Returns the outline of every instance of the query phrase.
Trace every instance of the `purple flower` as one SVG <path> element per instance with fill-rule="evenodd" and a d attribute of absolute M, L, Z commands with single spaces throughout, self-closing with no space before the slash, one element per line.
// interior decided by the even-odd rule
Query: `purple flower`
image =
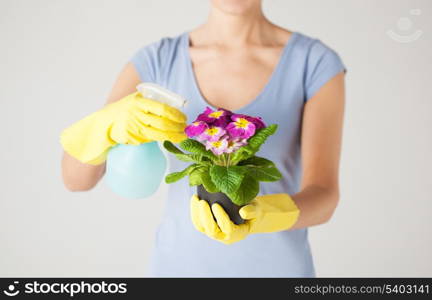
<path fill-rule="evenodd" d="M 226 126 L 230 121 L 230 120 L 229 116 L 224 116 L 220 117 L 213 122 L 212 125 L 220 127 L 225 128 Z"/>
<path fill-rule="evenodd" d="M 228 144 L 228 142 L 227 137 L 225 137 L 215 141 L 207 141 L 206 144 L 206 149 L 209 150 L 209 149 L 216 155 L 220 155 L 226 151 Z"/>
<path fill-rule="evenodd" d="M 205 111 L 202 113 L 197 117 L 197 121 L 203 121 L 207 123 L 207 124 L 211 124 L 215 126 L 224 127 L 230 122 L 229 117 L 232 113 L 228 110 L 227 110 L 220 108 L 215 111 L 210 108 L 211 107 L 206 107 Z"/>
<path fill-rule="evenodd" d="M 235 114 L 231 117 L 232 121 L 234 117 L 238 118 L 239 117 L 244 118 L 249 121 L 253 123 L 255 125 L 255 129 L 258 130 L 258 129 L 266 127 L 266 126 L 261 117 L 254 117 L 242 114 Z"/>
<path fill-rule="evenodd" d="M 215 141 L 219 140 L 220 137 L 226 133 L 226 130 L 221 127 L 213 126 L 209 126 L 211 127 L 206 128 L 198 137 L 199 140 L 204 141 L 204 140 L 211 141 Z"/>
<path fill-rule="evenodd" d="M 238 139 L 238 138 L 236 139 L 228 140 L 228 143 L 227 148 L 225 152 L 227 153 L 231 153 L 236 151 L 241 147 L 247 144 L 247 140 L 245 139 Z"/>
<path fill-rule="evenodd" d="M 195 120 L 203 121 L 209 123 L 210 123 L 215 119 L 208 116 L 208 115 L 212 113 L 214 111 L 209 107 L 207 106 L 204 112 L 198 115 L 197 119 Z"/>
<path fill-rule="evenodd" d="M 208 127 L 208 126 L 205 122 L 201 121 L 196 121 L 191 124 L 187 126 L 186 125 L 185 132 L 188 137 L 193 137 L 199 135 L 205 131 Z"/>
<path fill-rule="evenodd" d="M 249 121 L 253 123 L 255 125 L 255 129 L 258 130 L 258 129 L 266 127 L 265 123 L 264 122 L 261 117 L 256 117 L 246 116 L 245 118 Z"/>
<path fill-rule="evenodd" d="M 231 118 L 234 122 L 229 123 L 226 127 L 226 129 L 231 137 L 234 138 L 239 138 L 246 139 L 254 135 L 256 127 L 255 126 L 252 122 L 246 119 L 244 115 L 235 114 L 231 116 Z"/>

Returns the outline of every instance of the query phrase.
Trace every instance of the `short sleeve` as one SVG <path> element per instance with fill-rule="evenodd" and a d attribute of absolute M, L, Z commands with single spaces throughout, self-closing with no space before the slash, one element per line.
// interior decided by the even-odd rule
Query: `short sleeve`
<path fill-rule="evenodd" d="M 154 53 L 154 49 L 156 45 L 154 43 L 149 45 L 144 46 L 137 50 L 131 57 L 129 61 L 135 68 L 138 73 L 140 78 L 142 82 L 154 82 L 155 78 L 155 68 L 154 64 L 152 60 L 152 54 Z"/>
<path fill-rule="evenodd" d="M 157 41 L 144 46 L 134 53 L 130 59 L 130 61 L 134 66 L 139 74 L 140 78 L 142 82 L 157 82 L 159 78 L 162 67 L 163 68 L 162 64 L 166 61 L 170 51 L 171 45 L 171 38 L 165 37 Z"/>
<path fill-rule="evenodd" d="M 315 40 L 311 47 L 308 55 L 305 80 L 305 101 L 311 99 L 320 88 L 337 74 L 341 72 L 346 72 L 346 68 L 343 62 L 337 52 L 327 46 L 319 40 Z"/>

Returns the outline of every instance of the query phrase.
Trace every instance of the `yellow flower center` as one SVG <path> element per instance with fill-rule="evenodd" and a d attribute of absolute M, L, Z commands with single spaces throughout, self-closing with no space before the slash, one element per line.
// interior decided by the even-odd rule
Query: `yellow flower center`
<path fill-rule="evenodd" d="M 212 117 L 217 119 L 218 118 L 223 114 L 223 111 L 217 111 L 210 113 L 208 116 Z"/>
<path fill-rule="evenodd" d="M 193 122 L 193 125 L 196 126 L 200 125 L 200 123 L 198 120 L 197 122 Z"/>
<path fill-rule="evenodd" d="M 216 135 L 219 131 L 219 129 L 215 127 L 210 128 L 206 129 L 206 133 L 211 136 Z"/>
<path fill-rule="evenodd" d="M 238 118 L 236 122 L 235 123 L 237 127 L 243 128 L 247 128 L 247 127 L 249 123 L 249 121 L 243 118 Z"/>
<path fill-rule="evenodd" d="M 216 142 L 212 142 L 212 146 L 216 148 L 218 148 L 222 146 L 222 142 L 220 141 L 214 141 Z"/>

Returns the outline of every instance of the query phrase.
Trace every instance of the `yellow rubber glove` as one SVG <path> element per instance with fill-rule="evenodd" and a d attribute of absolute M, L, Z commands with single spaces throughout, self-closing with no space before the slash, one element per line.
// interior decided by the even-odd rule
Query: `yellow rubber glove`
<path fill-rule="evenodd" d="M 226 244 L 231 244 L 245 238 L 249 233 L 249 225 L 246 223 L 237 225 L 232 222 L 222 207 L 218 203 L 213 204 L 211 210 L 207 201 L 203 200 L 200 200 L 196 194 L 194 194 L 191 199 L 191 217 L 194 225 L 197 230 L 205 234 L 211 238 Z"/>
<path fill-rule="evenodd" d="M 137 145 L 152 141 L 158 141 L 169 140 L 174 143 L 178 143 L 186 138 L 184 131 L 186 124 L 187 117 L 179 110 L 166 104 L 149 99 L 144 98 L 139 92 L 135 92 L 113 103 L 107 105 L 100 110 L 75 123 L 63 131 L 60 138 L 61 143 L 65 151 L 72 156 L 84 163 L 95 165 L 101 164 L 105 161 L 109 149 L 116 144 L 126 144 Z"/>
<path fill-rule="evenodd" d="M 191 199 L 191 216 L 193 224 L 197 230 L 216 240 L 226 244 L 231 244 L 246 238 L 249 234 L 258 233 L 268 233 L 291 229 L 298 219 L 300 211 L 295 203 L 288 194 L 270 194 L 256 197 L 250 204 L 241 208 L 239 212 L 242 218 L 246 220 L 244 224 L 237 225 L 232 222 L 222 207 L 218 204 L 213 204 L 211 210 L 209 204 L 204 200 L 200 200 L 195 193 Z"/>
<path fill-rule="evenodd" d="M 251 203 L 241 208 L 239 212 L 240 216 L 244 219 L 249 226 L 249 233 L 265 233 L 281 231 L 290 229 L 297 221 L 300 214 L 300 211 L 293 199 L 287 193 L 279 193 L 277 194 L 269 194 L 256 197 Z"/>

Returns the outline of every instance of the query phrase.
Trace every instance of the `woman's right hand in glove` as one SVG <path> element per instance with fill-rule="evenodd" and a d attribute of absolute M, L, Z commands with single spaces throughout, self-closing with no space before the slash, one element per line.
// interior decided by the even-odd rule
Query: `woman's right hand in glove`
<path fill-rule="evenodd" d="M 145 98 L 139 92 L 135 92 L 113 103 L 107 105 L 100 110 L 75 123 L 63 131 L 60 138 L 62 146 L 67 153 L 84 163 L 95 165 L 101 164 L 105 161 L 109 149 L 116 144 L 126 144 L 137 145 L 152 141 L 158 141 L 169 140 L 175 144 L 187 138 L 184 132 L 186 125 L 187 117 L 179 110 L 169 105 Z"/>

